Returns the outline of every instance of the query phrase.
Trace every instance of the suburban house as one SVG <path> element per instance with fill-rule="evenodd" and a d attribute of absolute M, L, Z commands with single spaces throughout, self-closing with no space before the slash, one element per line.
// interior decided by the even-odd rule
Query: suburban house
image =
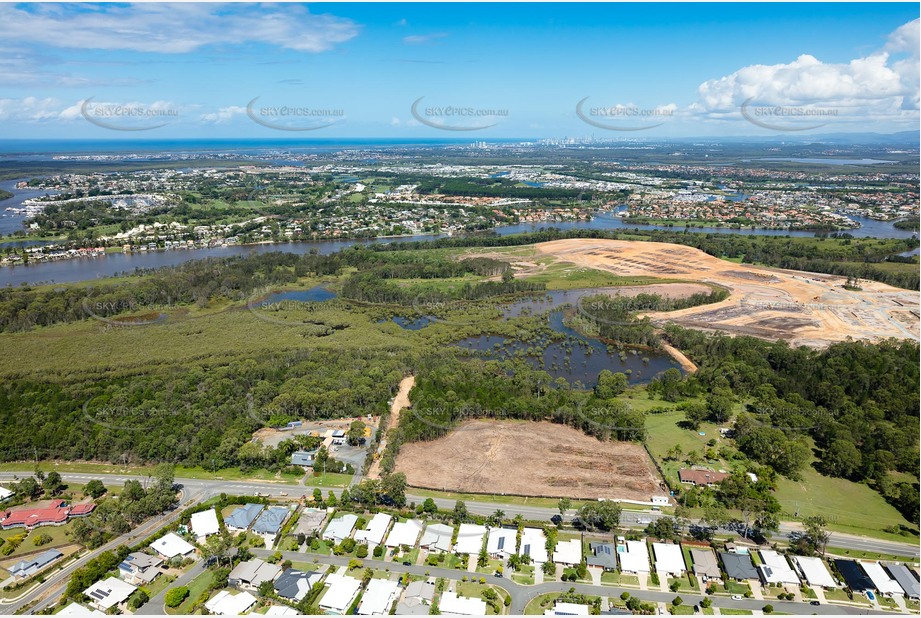
<path fill-rule="evenodd" d="M 167 560 L 177 557 L 184 557 L 191 556 L 196 548 L 184 540 L 176 534 L 171 532 L 150 544 L 151 547 Z"/>
<path fill-rule="evenodd" d="M 354 537 L 357 542 L 365 542 L 371 546 L 376 546 L 381 544 L 387 532 L 393 517 L 385 513 L 376 513 L 368 524 L 367 529 L 356 531 Z"/>
<path fill-rule="evenodd" d="M 281 568 L 275 565 L 258 558 L 255 558 L 248 561 L 239 563 L 230 573 L 228 577 L 228 585 L 235 586 L 244 589 L 257 589 L 264 581 L 273 581 L 281 572 Z"/>
<path fill-rule="evenodd" d="M 627 541 L 618 547 L 621 566 L 621 570 L 626 573 L 637 574 L 643 573 L 648 574 L 650 570 L 648 549 L 646 543 L 641 541 Z"/>
<path fill-rule="evenodd" d="M 399 597 L 399 582 L 390 580 L 374 578 L 370 581 L 366 587 L 357 610 L 357 615 L 389 615 L 392 604 Z"/>
<path fill-rule="evenodd" d="M 553 553 L 553 562 L 557 564 L 569 565 L 570 566 L 580 564 L 582 560 L 582 542 L 578 539 L 572 539 L 565 541 L 558 541 Z"/>
<path fill-rule="evenodd" d="M 826 565 L 823 559 L 817 557 L 793 556 L 792 561 L 810 587 L 818 587 L 826 589 L 839 588 L 839 584 L 832 575 Z"/>
<path fill-rule="evenodd" d="M 844 580 L 847 586 L 852 592 L 861 593 L 874 590 L 875 586 L 873 582 L 856 561 L 845 559 L 834 559 L 833 564 Z"/>
<path fill-rule="evenodd" d="M 754 579 L 759 579 L 758 571 L 755 567 L 748 553 L 742 553 L 720 552 L 719 556 L 728 578 L 739 581 Z"/>
<path fill-rule="evenodd" d="M 426 526 L 419 546 L 430 551 L 437 550 L 437 551 L 446 552 L 450 551 L 454 528 L 444 524 L 430 524 Z"/>
<path fill-rule="evenodd" d="M 216 511 L 213 508 L 192 514 L 190 523 L 192 531 L 198 542 L 202 542 L 209 536 L 218 533 L 220 529 Z"/>
<path fill-rule="evenodd" d="M 479 599 L 460 597 L 454 592 L 450 591 L 445 591 L 440 598 L 439 609 L 442 614 L 485 616 L 487 607 L 486 601 Z"/>
<path fill-rule="evenodd" d="M 24 579 L 36 574 L 43 570 L 57 560 L 63 557 L 62 553 L 55 549 L 49 549 L 36 556 L 24 559 L 18 562 L 8 569 L 12 576 L 19 579 Z"/>
<path fill-rule="evenodd" d="M 800 579 L 791 567 L 784 556 L 772 550 L 759 550 L 762 564 L 758 568 L 763 583 L 770 584 L 793 584 L 798 586 L 800 583 Z"/>
<path fill-rule="evenodd" d="M 730 475 L 729 474 L 705 469 L 685 469 L 683 468 L 679 470 L 679 478 L 680 482 L 690 484 L 696 486 L 707 486 L 711 487 L 719 483 Z"/>
<path fill-rule="evenodd" d="M 287 507 L 281 506 L 272 506 L 263 511 L 261 515 L 257 518 L 252 527 L 252 532 L 260 535 L 264 537 L 266 541 L 266 546 L 270 547 L 274 544 L 275 538 L 280 531 L 291 511 Z"/>
<path fill-rule="evenodd" d="M 537 565 L 541 565 L 547 562 L 549 558 L 547 550 L 547 540 L 544 530 L 540 528 L 523 528 L 519 551 L 519 555 L 526 556 L 530 556 L 532 562 Z"/>
<path fill-rule="evenodd" d="M 328 575 L 326 580 L 327 588 L 319 602 L 320 608 L 328 612 L 343 614 L 347 611 L 356 597 L 361 587 L 361 581 L 346 575 L 341 575 L 333 573 Z"/>
<path fill-rule="evenodd" d="M 291 607 L 283 605 L 271 605 L 265 610 L 265 615 L 301 615 L 297 610 Z"/>
<path fill-rule="evenodd" d="M 230 515 L 224 519 L 225 526 L 230 532 L 237 533 L 248 530 L 263 509 L 263 505 L 250 503 L 243 505 L 232 511 Z"/>
<path fill-rule="evenodd" d="M 134 586 L 114 577 L 109 577 L 106 579 L 95 583 L 83 592 L 90 600 L 90 604 L 97 609 L 104 612 L 126 601 L 137 588 Z"/>
<path fill-rule="evenodd" d="M 291 465 L 300 466 L 306 469 L 312 469 L 315 462 L 316 449 L 311 451 L 297 451 L 291 454 Z"/>
<path fill-rule="evenodd" d="M 877 591 L 882 594 L 889 595 L 903 595 L 904 591 L 897 581 L 891 577 L 889 573 L 877 562 L 860 561 L 860 565 L 872 581 Z"/>
<path fill-rule="evenodd" d="M 322 574 L 315 572 L 306 572 L 290 568 L 282 572 L 274 581 L 274 588 L 279 597 L 295 602 L 301 601 L 310 591 L 315 584 L 321 580 Z"/>
<path fill-rule="evenodd" d="M 434 583 L 426 581 L 411 581 L 405 590 L 402 599 L 398 604 L 396 610 L 396 615 L 428 615 L 433 601 L 436 589 Z"/>
<path fill-rule="evenodd" d="M 420 521 L 416 520 L 410 520 L 405 522 L 395 522 L 392 527 L 388 535 L 385 543 L 387 547 L 397 547 L 405 545 L 411 547 L 415 545 L 420 533 L 423 529 L 424 524 Z"/>
<path fill-rule="evenodd" d="M 68 615 L 91 616 L 105 616 L 106 614 L 96 609 L 90 609 L 74 601 L 55 615 L 62 616 Z"/>
<path fill-rule="evenodd" d="M 327 514 L 325 510 L 312 508 L 303 509 L 297 522 L 290 534 L 296 535 L 301 533 L 306 536 L 310 536 L 321 530 L 326 519 Z"/>
<path fill-rule="evenodd" d="M 330 521 L 322 536 L 324 540 L 332 541 L 337 543 L 346 538 L 350 537 L 358 519 L 356 515 L 349 513 L 341 516 Z"/>
<path fill-rule="evenodd" d="M 897 563 L 885 565 L 885 568 L 893 579 L 898 582 L 907 597 L 911 599 L 917 599 L 921 598 L 921 587 L 917 576 L 913 571 L 903 564 Z"/>
<path fill-rule="evenodd" d="M 206 608 L 211 614 L 218 615 L 229 615 L 234 616 L 242 614 L 251 609 L 257 603 L 257 598 L 248 592 L 241 592 L 235 595 L 226 590 L 222 590 L 204 604 Z"/>
<path fill-rule="evenodd" d="M 655 560 L 655 568 L 657 573 L 661 576 L 671 576 L 677 578 L 681 577 L 686 569 L 683 556 L 680 545 L 675 544 L 657 543 L 653 543 L 652 547 Z"/>
<path fill-rule="evenodd" d="M 517 534 L 517 530 L 499 527 L 490 529 L 487 541 L 487 552 L 491 558 L 505 559 L 512 555 L 516 554 Z"/>
<path fill-rule="evenodd" d="M 454 549 L 454 553 L 473 555 L 479 554 L 482 547 L 483 539 L 487 532 L 487 528 L 481 525 L 462 523 L 459 527 L 457 539 Z"/>
<path fill-rule="evenodd" d="M 13 511 L 0 511 L 0 528 L 5 530 L 22 526 L 28 530 L 45 525 L 63 525 L 71 518 L 88 516 L 96 508 L 94 503 L 86 503 L 69 505 L 63 500 L 53 500 L 47 507 L 20 509 Z"/>
<path fill-rule="evenodd" d="M 705 582 L 713 580 L 720 581 L 722 577 L 716 557 L 712 550 L 708 549 L 691 548 L 690 553 L 693 565 L 693 572 Z"/>
<path fill-rule="evenodd" d="M 579 604 L 564 602 L 556 602 L 553 608 L 544 611 L 544 616 L 586 616 L 590 615 L 590 606 L 583 604 Z"/>
<path fill-rule="evenodd" d="M 160 567 L 164 562 L 163 558 L 140 552 L 135 552 L 128 554 L 118 567 L 121 578 L 128 583 L 140 586 L 149 584 L 161 574 Z"/>
<path fill-rule="evenodd" d="M 609 543 L 593 542 L 589 543 L 591 555 L 587 556 L 586 561 L 587 566 L 598 567 L 608 571 L 613 571 L 617 569 L 616 553 L 616 549 L 614 545 Z"/>

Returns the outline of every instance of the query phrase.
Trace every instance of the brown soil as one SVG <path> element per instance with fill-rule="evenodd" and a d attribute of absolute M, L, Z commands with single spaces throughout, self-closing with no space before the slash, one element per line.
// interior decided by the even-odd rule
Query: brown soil
<path fill-rule="evenodd" d="M 433 441 L 403 444 L 397 460 L 396 471 L 406 473 L 408 485 L 433 489 L 481 493 L 597 499 L 626 499 L 648 502 L 653 495 L 661 495 L 660 480 L 648 455 L 640 444 L 628 442 L 602 442 L 568 426 L 545 422 L 475 420 L 465 422 L 446 436 Z"/>
<path fill-rule="evenodd" d="M 919 310 L 918 293 L 871 281 L 861 282 L 862 291 L 843 290 L 844 277 L 752 266 L 724 261 L 693 248 L 665 243 L 588 239 L 572 239 L 536 244 L 537 252 L 583 267 L 595 268 L 623 276 L 646 276 L 685 279 L 721 285 L 730 290 L 730 297 L 723 302 L 667 313 L 649 313 L 649 317 L 659 323 L 674 322 L 684 326 L 724 332 L 735 335 L 746 334 L 773 340 L 785 339 L 794 344 L 821 347 L 849 338 L 875 341 L 890 337 L 919 340 L 919 321 L 913 317 Z"/>

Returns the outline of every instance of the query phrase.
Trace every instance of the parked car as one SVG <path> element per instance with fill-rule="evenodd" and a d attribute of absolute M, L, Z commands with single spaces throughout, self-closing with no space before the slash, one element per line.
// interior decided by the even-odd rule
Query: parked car
<path fill-rule="evenodd" d="M 821 603 L 817 600 L 812 600 L 811 602 L 810 600 L 810 605 L 815 606 L 819 606 L 820 604 Z"/>
<path fill-rule="evenodd" d="M 733 600 L 740 601 L 744 599 L 745 598 L 741 595 L 732 595 L 731 598 Z"/>
<path fill-rule="evenodd" d="M 866 591 L 866 593 L 865 593 L 867 597 L 870 601 L 874 601 L 875 599 L 874 593 L 870 591 Z"/>

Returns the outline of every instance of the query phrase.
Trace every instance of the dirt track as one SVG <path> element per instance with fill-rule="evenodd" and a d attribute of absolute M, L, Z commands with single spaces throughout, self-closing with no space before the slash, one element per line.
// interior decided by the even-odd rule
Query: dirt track
<path fill-rule="evenodd" d="M 375 458 L 368 472 L 367 477 L 371 479 L 379 478 L 380 474 L 380 455 L 385 451 L 387 444 L 387 440 L 386 436 L 390 429 L 395 428 L 398 424 L 401 410 L 410 406 L 409 393 L 414 386 L 416 377 L 411 375 L 403 379 L 399 385 L 398 392 L 394 398 L 391 408 L 388 425 L 383 432 L 380 444 Z"/>
<path fill-rule="evenodd" d="M 724 261 L 693 248 L 675 244 L 588 239 L 572 239 L 536 244 L 537 252 L 585 267 L 595 268 L 624 276 L 647 276 L 683 279 L 718 284 L 731 289 L 730 298 L 720 303 L 665 313 L 648 313 L 653 320 L 670 321 L 689 327 L 721 331 L 736 335 L 751 335 L 767 339 L 785 339 L 796 345 L 822 347 L 848 338 L 878 340 L 890 337 L 919 340 L 919 294 L 872 281 L 861 281 L 862 291 L 843 290 L 844 277 L 751 266 Z"/>
<path fill-rule="evenodd" d="M 406 473 L 408 485 L 468 492 L 597 499 L 627 499 L 648 502 L 652 496 L 662 494 L 657 474 L 647 454 L 641 445 L 629 442 L 602 442 L 572 427 L 546 422 L 473 420 L 464 423 L 444 437 L 434 441 L 403 444 L 397 459 L 396 471 Z"/>

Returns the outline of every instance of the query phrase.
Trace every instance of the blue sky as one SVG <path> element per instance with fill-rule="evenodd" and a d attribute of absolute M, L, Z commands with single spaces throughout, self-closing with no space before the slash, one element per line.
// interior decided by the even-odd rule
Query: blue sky
<path fill-rule="evenodd" d="M 0 138 L 345 137 L 594 137 L 613 138 L 918 130 L 918 4 L 876 4 L 433 4 L 407 4 L 140 5 L 0 4 Z"/>

